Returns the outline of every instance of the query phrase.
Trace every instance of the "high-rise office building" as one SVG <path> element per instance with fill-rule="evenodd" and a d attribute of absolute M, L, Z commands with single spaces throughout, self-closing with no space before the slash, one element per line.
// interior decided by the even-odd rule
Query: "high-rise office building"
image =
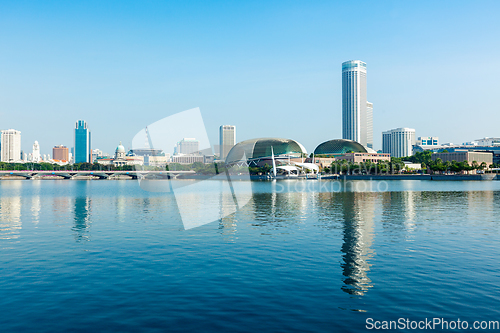
<path fill-rule="evenodd" d="M 413 145 L 415 145 L 415 129 L 407 128 L 397 128 L 382 133 L 382 139 L 383 153 L 390 153 L 392 157 L 402 157 L 409 156 L 413 155 Z"/>
<path fill-rule="evenodd" d="M 35 141 L 33 145 L 32 156 L 32 160 L 34 163 L 38 163 L 41 161 L 40 148 L 38 141 Z"/>
<path fill-rule="evenodd" d="M 21 132 L 13 129 L 7 130 L 1 130 L 1 161 L 10 163 L 17 162 L 21 160 Z"/>
<path fill-rule="evenodd" d="M 82 120 L 77 120 L 74 135 L 74 163 L 92 163 L 91 137 L 91 132 L 87 125 L 86 121 Z"/>
<path fill-rule="evenodd" d="M 343 139 L 353 140 L 369 148 L 373 148 L 373 104 L 367 101 L 367 74 L 366 63 L 358 60 L 353 60 L 342 63 L 342 135 Z"/>
<path fill-rule="evenodd" d="M 199 151 L 199 141 L 194 138 L 183 138 L 179 143 L 178 141 L 175 151 L 178 154 L 191 154 L 195 153 Z"/>
<path fill-rule="evenodd" d="M 223 125 L 221 126 L 220 127 L 220 144 L 219 149 L 220 155 L 220 159 L 225 159 L 227 155 L 231 149 L 236 143 L 236 131 L 235 126 L 231 125 Z"/>
<path fill-rule="evenodd" d="M 373 103 L 367 102 L 367 147 L 373 149 Z"/>
<path fill-rule="evenodd" d="M 53 160 L 68 161 L 69 161 L 69 149 L 66 147 L 62 145 L 58 145 L 58 146 L 53 147 Z"/>

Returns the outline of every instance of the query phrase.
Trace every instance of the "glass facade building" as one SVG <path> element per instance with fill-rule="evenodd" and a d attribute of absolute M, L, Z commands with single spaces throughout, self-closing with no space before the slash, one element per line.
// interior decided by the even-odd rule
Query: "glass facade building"
<path fill-rule="evenodd" d="M 370 148 L 373 148 L 373 104 L 367 101 L 367 74 L 366 63 L 358 60 L 353 60 L 342 63 L 342 138 L 355 141 Z"/>
<path fill-rule="evenodd" d="M 91 133 L 85 120 L 77 120 L 74 135 L 74 163 L 92 163 L 91 137 Z"/>

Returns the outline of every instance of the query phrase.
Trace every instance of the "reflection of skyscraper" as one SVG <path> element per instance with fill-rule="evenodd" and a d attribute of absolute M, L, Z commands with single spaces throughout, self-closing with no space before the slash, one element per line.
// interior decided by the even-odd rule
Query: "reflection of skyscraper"
<path fill-rule="evenodd" d="M 224 125 L 220 126 L 220 159 L 225 159 L 228 153 L 231 149 L 236 143 L 236 133 L 235 126 L 231 125 Z"/>
<path fill-rule="evenodd" d="M 86 162 L 88 163 L 92 163 L 91 138 L 91 134 L 90 130 L 87 125 L 86 121 L 82 120 L 78 120 L 76 123 L 74 138 L 74 163 L 82 163 Z"/>
<path fill-rule="evenodd" d="M 7 182 L 6 184 L 2 184 L 2 190 L 6 191 L 0 199 L 0 239 L 14 239 L 19 238 L 20 234 L 19 233 L 22 227 L 21 214 L 21 196 L 20 192 L 21 182 L 17 181 L 18 182 Z M 10 193 L 7 197 L 6 193 Z"/>
<path fill-rule="evenodd" d="M 83 196 L 75 198 L 74 211 L 74 225 L 72 229 L 75 233 L 75 238 L 77 242 L 84 240 L 89 240 L 90 236 L 89 235 L 91 207 L 91 199 L 86 196 Z"/>
<path fill-rule="evenodd" d="M 373 144 L 373 104 L 367 101 L 367 76 L 366 63 L 358 60 L 344 62 L 342 65 L 342 138 L 355 141 L 365 146 L 372 148 Z"/>
<path fill-rule="evenodd" d="M 341 249 L 344 254 L 342 264 L 344 279 L 344 285 L 341 289 L 349 294 L 358 295 L 362 295 L 372 286 L 367 274 L 370 268 L 369 260 L 373 254 L 371 247 L 373 240 L 373 234 L 374 202 L 377 194 L 364 192 L 347 192 L 341 194 L 340 198 L 336 196 L 340 201 L 342 205 L 343 222 L 344 226 L 343 231 L 343 238 L 344 242 Z"/>

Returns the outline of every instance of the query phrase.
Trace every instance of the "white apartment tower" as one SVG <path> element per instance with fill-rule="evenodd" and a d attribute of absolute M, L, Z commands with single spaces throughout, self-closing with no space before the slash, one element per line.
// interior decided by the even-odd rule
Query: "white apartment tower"
<path fill-rule="evenodd" d="M 415 129 L 407 128 L 397 128 L 382 133 L 382 139 L 383 153 L 390 153 L 392 157 L 402 157 L 409 156 L 413 155 L 413 146 L 416 142 L 415 135 Z"/>
<path fill-rule="evenodd" d="M 41 161 L 40 148 L 38 141 L 35 141 L 33 145 L 32 158 L 32 162 L 37 163 L 38 163 Z"/>
<path fill-rule="evenodd" d="M 227 155 L 231 149 L 236 143 L 236 131 L 235 126 L 231 125 L 224 125 L 220 126 L 220 159 L 225 159 Z"/>
<path fill-rule="evenodd" d="M 10 163 L 17 162 L 21 160 L 21 132 L 13 129 L 7 130 L 1 130 L 1 161 Z"/>
<path fill-rule="evenodd" d="M 342 138 L 355 141 L 366 147 L 373 148 L 373 104 L 367 101 L 367 74 L 366 63 L 358 60 L 353 60 L 342 63 Z"/>

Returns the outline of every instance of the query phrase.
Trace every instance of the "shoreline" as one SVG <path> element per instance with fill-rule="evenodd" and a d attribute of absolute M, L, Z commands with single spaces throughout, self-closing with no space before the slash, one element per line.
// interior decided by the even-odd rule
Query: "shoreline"
<path fill-rule="evenodd" d="M 500 180 L 500 174 L 487 174 L 465 175 L 430 175 L 426 174 L 422 175 L 403 175 L 399 174 L 397 175 L 340 175 L 338 179 L 319 179 L 319 181 L 336 180 L 418 180 L 441 181 L 485 181 Z M 39 177 L 31 179 L 20 176 L 6 176 L 0 177 L 0 181 L 7 180 L 136 180 L 132 177 L 123 175 L 121 176 L 105 179 L 101 179 L 95 176 L 78 176 L 71 179 L 66 179 L 62 177 L 54 176 Z M 223 174 L 215 176 L 199 175 L 194 174 L 190 175 L 184 175 L 173 180 L 226 180 L 226 175 Z M 265 181 L 270 180 L 265 176 L 250 176 L 250 181 Z M 236 175 L 231 175 L 231 180 L 248 180 L 248 176 Z M 303 180 L 311 180 L 304 178 L 296 178 Z M 318 179 L 310 179 L 314 181 Z M 293 178 L 288 180 L 295 180 Z"/>

